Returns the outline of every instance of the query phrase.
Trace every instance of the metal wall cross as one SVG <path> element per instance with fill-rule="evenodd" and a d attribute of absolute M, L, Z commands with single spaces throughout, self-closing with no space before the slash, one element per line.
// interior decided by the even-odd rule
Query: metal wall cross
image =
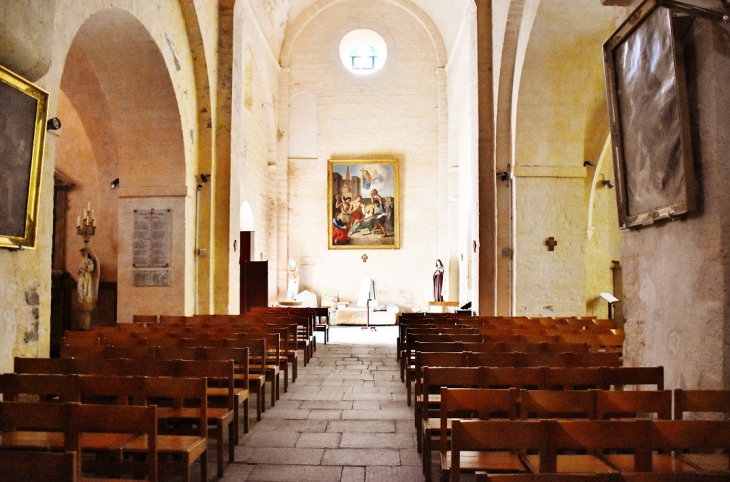
<path fill-rule="evenodd" d="M 361 258 L 364 261 L 362 262 L 366 262 L 368 258 L 367 254 L 363 254 Z"/>
<path fill-rule="evenodd" d="M 553 238 L 555 237 L 550 237 L 545 241 L 545 245 L 548 247 L 548 251 L 553 251 L 555 250 L 555 246 L 559 243 Z"/>

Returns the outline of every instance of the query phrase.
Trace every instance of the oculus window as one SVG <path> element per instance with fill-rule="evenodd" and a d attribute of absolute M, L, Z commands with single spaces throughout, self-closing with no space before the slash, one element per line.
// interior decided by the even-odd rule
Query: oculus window
<path fill-rule="evenodd" d="M 382 68 L 385 63 L 387 56 L 387 47 L 385 42 L 379 34 L 371 30 L 365 29 L 358 29 L 350 32 L 341 39 L 339 51 L 341 60 L 345 68 L 354 74 L 359 75 L 368 75 L 376 72 Z"/>

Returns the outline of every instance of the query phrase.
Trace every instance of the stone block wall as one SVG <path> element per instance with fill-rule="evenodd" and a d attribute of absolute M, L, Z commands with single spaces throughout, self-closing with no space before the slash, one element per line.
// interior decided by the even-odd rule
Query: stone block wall
<path fill-rule="evenodd" d="M 514 182 L 516 202 L 515 213 L 516 218 L 515 247 L 516 292 L 515 314 L 538 316 L 574 315 L 585 310 L 584 294 L 585 272 L 585 240 L 586 210 L 584 200 L 584 179 L 577 177 L 517 177 Z M 558 242 L 553 251 L 549 251 L 544 241 L 551 236 Z"/>

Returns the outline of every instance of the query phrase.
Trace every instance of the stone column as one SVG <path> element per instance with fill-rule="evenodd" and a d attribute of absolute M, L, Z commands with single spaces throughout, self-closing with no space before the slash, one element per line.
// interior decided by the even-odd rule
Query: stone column
<path fill-rule="evenodd" d="M 492 33 L 492 0 L 476 0 L 477 12 L 477 48 L 478 70 L 479 164 L 479 210 L 478 283 L 478 313 L 483 316 L 496 315 L 496 187 L 494 145 L 493 45 Z"/>

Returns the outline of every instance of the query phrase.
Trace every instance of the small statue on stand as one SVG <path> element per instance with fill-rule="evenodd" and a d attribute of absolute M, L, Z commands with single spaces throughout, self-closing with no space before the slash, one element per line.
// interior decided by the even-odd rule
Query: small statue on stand
<path fill-rule="evenodd" d="M 440 259 L 437 259 L 436 264 L 436 270 L 433 275 L 434 295 L 434 302 L 443 302 L 443 297 L 442 292 L 444 271 L 444 267 Z"/>
<path fill-rule="evenodd" d="M 291 301 L 295 301 L 299 292 L 299 271 L 297 267 L 294 258 L 290 258 L 289 263 L 287 267 L 287 300 Z"/>
<path fill-rule="evenodd" d="M 84 247 L 80 251 L 82 259 L 79 265 L 78 272 L 77 290 L 80 314 L 79 319 L 79 329 L 88 331 L 91 327 L 91 314 L 95 308 L 98 297 L 99 284 L 100 278 L 100 264 L 97 258 L 88 247 L 88 243 L 95 233 L 96 223 L 89 204 L 84 212 L 83 223 L 79 216 L 77 219 L 77 234 L 81 236 L 84 242 Z"/>

